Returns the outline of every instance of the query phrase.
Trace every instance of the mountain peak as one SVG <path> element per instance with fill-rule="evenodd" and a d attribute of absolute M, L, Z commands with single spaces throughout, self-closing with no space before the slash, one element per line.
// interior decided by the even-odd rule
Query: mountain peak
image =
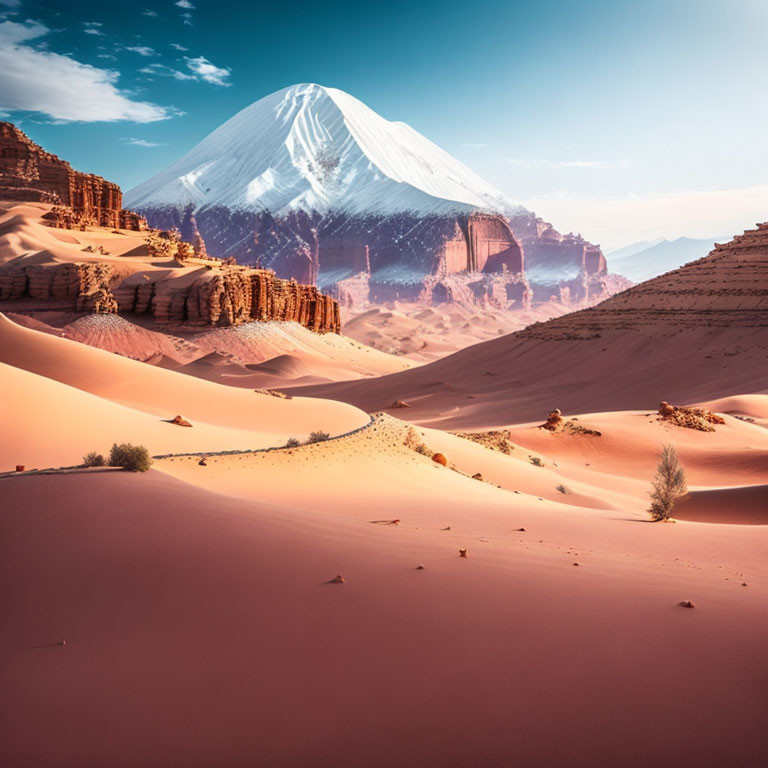
<path fill-rule="evenodd" d="M 447 214 L 477 210 L 501 213 L 519 212 L 522 208 L 405 123 L 388 121 L 345 91 L 312 83 L 301 83 L 284 88 L 251 104 L 219 127 L 176 163 L 126 194 L 131 207 L 192 206 L 195 210 L 215 206 L 283 215 L 296 211 L 325 213 L 332 211 L 371 215 L 410 213 L 418 215 Z"/>

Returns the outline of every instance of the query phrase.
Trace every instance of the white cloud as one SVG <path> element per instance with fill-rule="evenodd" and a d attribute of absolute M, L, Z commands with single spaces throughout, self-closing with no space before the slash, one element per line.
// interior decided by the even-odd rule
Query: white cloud
<path fill-rule="evenodd" d="M 466 147 L 473 148 L 481 148 L 486 147 L 489 145 L 486 143 L 464 143 L 465 148 Z"/>
<path fill-rule="evenodd" d="M 195 9 L 195 5 L 188 0 L 179 0 L 174 4 L 177 6 L 184 9 L 191 10 Z"/>
<path fill-rule="evenodd" d="M 149 148 L 153 148 L 161 146 L 166 146 L 166 144 L 162 143 L 151 142 L 141 138 L 124 138 L 125 143 L 129 145 L 142 147 Z"/>
<path fill-rule="evenodd" d="M 146 66 L 139 70 L 140 73 L 156 76 L 167 76 L 179 80 L 198 80 L 195 76 L 172 68 L 166 65 L 158 63 L 154 63 Z"/>
<path fill-rule="evenodd" d="M 127 46 L 125 50 L 131 51 L 145 57 L 156 55 L 155 50 L 150 47 L 142 45 L 137 45 L 135 46 Z"/>
<path fill-rule="evenodd" d="M 26 43 L 48 34 L 48 28 L 37 22 L 18 23 L 6 21 L 0 24 L 0 110 L 39 112 L 59 121 L 119 121 L 124 120 L 143 123 L 166 119 L 177 113 L 174 109 L 132 99 L 115 86 L 120 74 L 116 71 L 101 69 L 81 63 L 68 56 L 34 49 Z"/>
<path fill-rule="evenodd" d="M 193 58 L 185 57 L 187 67 L 200 79 L 213 84 L 223 86 L 228 86 L 232 84 L 225 80 L 231 75 L 231 69 L 218 67 L 202 56 Z"/>
<path fill-rule="evenodd" d="M 12 8 L 18 8 L 20 5 L 20 0 L 0 0 L 0 5 Z"/>
<path fill-rule="evenodd" d="M 142 12 L 142 15 L 153 18 L 158 16 L 158 14 L 155 10 L 147 9 Z"/>
<path fill-rule="evenodd" d="M 503 158 L 509 163 L 513 165 L 532 168 L 537 167 L 560 169 L 571 168 L 609 170 L 627 168 L 631 166 L 631 161 L 627 160 L 577 160 L 554 161 L 538 158 L 509 158 Z"/>
<path fill-rule="evenodd" d="M 177 43 L 170 43 L 170 47 L 171 47 L 179 51 L 188 51 L 188 48 L 185 47 Z"/>
<path fill-rule="evenodd" d="M 183 24 L 190 26 L 192 26 L 192 19 L 193 17 L 191 13 L 187 12 L 182 14 L 181 15 L 181 16 L 184 20 Z"/>
<path fill-rule="evenodd" d="M 765 220 L 768 209 L 768 184 L 741 188 L 723 189 L 688 190 L 639 196 L 633 195 L 610 198 L 589 198 L 561 193 L 536 197 L 521 201 L 524 205 L 555 225 L 559 230 L 580 232 L 589 239 L 607 246 L 620 246 L 636 241 L 681 237 L 706 238 L 738 233 L 760 221 Z"/>

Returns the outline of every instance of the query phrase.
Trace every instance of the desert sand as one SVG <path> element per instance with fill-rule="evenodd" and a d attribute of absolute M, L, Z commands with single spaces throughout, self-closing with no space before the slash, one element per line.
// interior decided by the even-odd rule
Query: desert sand
<path fill-rule="evenodd" d="M 509 425 L 508 455 L 446 431 L 320 399 L 284 399 L 218 384 L 119 356 L 0 319 L 0 379 L 8 404 L 0 413 L 2 470 L 76 465 L 86 450 L 107 450 L 112 441 L 141 441 L 157 458 L 147 475 L 104 469 L 0 476 L 0 537 L 3 685 L 0 756 L 6 765 L 54 766 L 281 765 L 529 765 L 533 766 L 764 765 L 766 757 L 765 645 L 768 635 L 765 509 L 768 430 L 738 417 L 763 418 L 765 399 L 751 394 L 721 405 L 725 423 L 706 433 L 670 425 L 643 410 L 569 412 L 598 435 L 547 433 L 532 419 Z M 660 445 L 675 442 L 692 490 L 675 524 L 648 523 L 647 494 Z M 335 438 L 299 448 L 223 454 L 217 452 L 272 447 L 320 428 Z M 190 430 L 166 422 L 179 412 L 195 425 Z M 447 467 L 432 461 L 434 451 L 445 455 Z M 412 408 L 389 412 L 411 420 Z M 493 423 L 490 409 L 476 416 Z"/>

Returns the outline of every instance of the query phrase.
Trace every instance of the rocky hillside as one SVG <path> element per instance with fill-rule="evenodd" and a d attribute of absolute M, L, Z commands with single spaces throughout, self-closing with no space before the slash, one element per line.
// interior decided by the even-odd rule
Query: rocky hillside
<path fill-rule="evenodd" d="M 122 193 L 119 186 L 96 175 L 83 173 L 73 170 L 69 163 L 46 151 L 32 141 L 12 123 L 0 121 L 0 200 L 31 201 L 50 203 L 63 206 L 69 210 L 60 212 L 72 224 L 137 229 L 145 226 L 134 212 L 124 210 L 122 206 Z"/>
<path fill-rule="evenodd" d="M 691 403 L 743 392 L 768 392 L 768 224 L 761 224 L 715 249 L 706 257 L 616 295 L 594 307 L 535 324 L 519 332 L 478 344 L 416 369 L 374 380 L 300 389 L 297 393 L 338 398 L 374 412 L 399 399 L 409 403 L 408 418 L 428 424 L 432 418 L 456 428 L 486 427 L 537 419 L 556 407 L 570 413 L 612 410 L 657 408 L 659 402 Z"/>
<path fill-rule="evenodd" d="M 31 313 L 50 310 L 141 315 L 161 324 L 204 326 L 236 325 L 254 320 L 293 320 L 316 332 L 337 332 L 340 328 L 339 304 L 331 297 L 323 294 L 315 286 L 277 277 L 271 270 L 242 267 L 232 261 L 209 257 L 202 246 L 185 243 L 178 232 L 150 230 L 141 216 L 123 209 L 120 187 L 97 176 L 75 172 L 68 163 L 44 151 L 10 123 L 0 123 L 0 309 Z"/>

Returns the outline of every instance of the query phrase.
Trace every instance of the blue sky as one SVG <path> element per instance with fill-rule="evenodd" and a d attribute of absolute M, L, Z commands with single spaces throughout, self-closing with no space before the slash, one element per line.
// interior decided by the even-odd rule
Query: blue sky
<path fill-rule="evenodd" d="M 233 2 L 206 0 L 99 2 L 0 0 L 0 110 L 48 149 L 69 160 L 78 169 L 96 172 L 129 188 L 171 163 L 231 115 L 264 95 L 297 82 L 316 82 L 348 91 L 387 118 L 407 122 L 507 193 L 566 230 L 573 229 L 609 246 L 657 236 L 727 235 L 768 217 L 768 155 L 766 151 L 768 52 L 768 3 L 763 0 L 571 0 L 443 2 Z"/>

